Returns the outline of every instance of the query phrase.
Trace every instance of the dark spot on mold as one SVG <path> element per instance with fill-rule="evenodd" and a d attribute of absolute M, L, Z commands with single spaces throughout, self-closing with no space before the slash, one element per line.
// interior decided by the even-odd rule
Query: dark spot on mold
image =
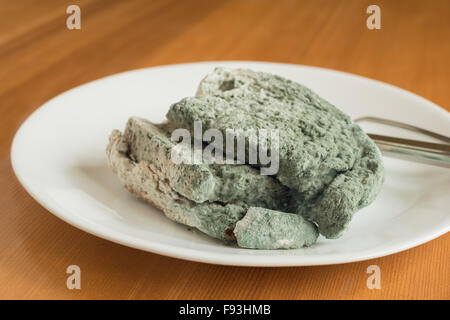
<path fill-rule="evenodd" d="M 234 80 L 229 80 L 222 82 L 222 83 L 219 88 L 222 91 L 226 91 L 231 90 L 235 88 L 235 84 Z"/>

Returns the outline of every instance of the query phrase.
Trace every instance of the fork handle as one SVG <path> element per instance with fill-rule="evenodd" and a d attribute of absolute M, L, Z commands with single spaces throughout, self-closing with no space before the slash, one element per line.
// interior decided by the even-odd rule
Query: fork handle
<path fill-rule="evenodd" d="M 448 168 L 450 168 L 450 145 L 446 144 L 433 143 L 415 140 L 392 137 L 374 134 L 368 134 L 371 139 L 377 144 L 383 155 L 421 163 L 433 165 Z"/>

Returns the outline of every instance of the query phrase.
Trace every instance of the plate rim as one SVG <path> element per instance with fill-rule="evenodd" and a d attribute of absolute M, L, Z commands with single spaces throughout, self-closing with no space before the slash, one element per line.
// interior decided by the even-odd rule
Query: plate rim
<path fill-rule="evenodd" d="M 343 71 L 320 67 L 297 64 L 262 61 L 226 60 L 222 61 L 210 61 L 179 63 L 140 68 L 116 73 L 84 83 L 58 94 L 45 102 L 32 112 L 19 127 L 14 136 L 11 147 L 10 158 L 13 170 L 21 185 L 34 200 L 55 216 L 67 223 L 85 232 L 118 244 L 137 249 L 175 258 L 198 262 L 214 264 L 236 266 L 267 267 L 330 265 L 357 262 L 386 256 L 410 249 L 435 239 L 449 232 L 450 226 L 444 226 L 440 228 L 435 228 L 414 241 L 404 240 L 397 244 L 395 248 L 385 249 L 357 251 L 355 257 L 351 253 L 341 254 L 328 254 L 323 257 L 317 256 L 308 259 L 308 256 L 300 255 L 273 256 L 261 255 L 235 255 L 211 252 L 205 252 L 198 249 L 184 248 L 155 241 L 146 241 L 142 239 L 132 237 L 124 233 L 119 233 L 110 228 L 96 224 L 88 223 L 70 218 L 70 214 L 64 214 L 65 209 L 52 202 L 38 196 L 17 167 L 17 153 L 19 142 L 26 128 L 34 118 L 47 109 L 50 102 L 68 93 L 97 82 L 134 73 L 147 71 L 151 69 L 175 68 L 187 66 L 204 65 L 246 64 L 250 65 L 267 64 L 278 66 L 310 69 L 340 74 L 344 76 L 350 77 L 382 87 L 418 99 L 436 112 L 439 112 L 450 121 L 450 113 L 433 102 L 425 98 L 407 90 L 382 81 Z"/>

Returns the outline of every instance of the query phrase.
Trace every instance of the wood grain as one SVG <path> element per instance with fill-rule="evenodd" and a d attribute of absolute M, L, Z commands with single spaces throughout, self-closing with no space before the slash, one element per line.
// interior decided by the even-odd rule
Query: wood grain
<path fill-rule="evenodd" d="M 75 86 L 104 76 L 131 69 L 173 63 L 212 60 L 252 60 L 285 62 L 319 66 L 350 72 L 391 83 L 421 95 L 450 110 L 450 2 L 409 0 L 384 1 L 346 0 L 275 1 L 261 0 L 225 1 L 170 0 L 164 1 L 36 0 L 0 1 L 0 261 L 0 298 L 34 299 L 38 298 L 191 299 L 450 299 L 450 234 L 413 249 L 398 254 L 364 262 L 332 266 L 287 268 L 249 268 L 217 266 L 177 260 L 120 246 L 85 233 L 59 220 L 36 203 L 22 188 L 13 174 L 9 158 L 10 145 L 15 132 L 28 115 L 48 99 Z M 69 31 L 65 25 L 66 9 L 69 4 L 79 4 L 82 14 L 82 29 Z M 380 265 L 382 272 L 382 290 L 369 290 L 366 286 L 366 267 L 372 264 Z M 375 3 L 381 7 L 382 30 L 368 30 L 365 26 L 367 6 Z M 72 264 L 80 265 L 82 272 L 82 290 L 66 289 L 66 267 Z"/>

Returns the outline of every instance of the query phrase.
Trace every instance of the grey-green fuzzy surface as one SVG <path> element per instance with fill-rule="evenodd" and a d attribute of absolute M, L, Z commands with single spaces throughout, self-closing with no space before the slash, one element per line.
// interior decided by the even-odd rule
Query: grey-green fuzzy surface
<path fill-rule="evenodd" d="M 237 240 L 234 231 L 236 225 L 249 211 L 252 222 L 248 233 L 250 237 L 255 230 L 260 229 L 265 232 L 269 232 L 270 225 L 267 224 L 267 220 L 254 220 L 252 215 L 262 209 L 266 217 L 275 214 L 273 226 L 276 228 L 270 233 L 270 237 L 263 242 L 260 236 L 258 243 L 251 243 L 242 228 L 246 227 L 245 220 L 238 231 L 239 239 L 242 239 L 243 247 L 250 247 L 260 249 L 288 248 L 312 245 L 311 240 L 317 238 L 314 224 L 302 220 L 301 216 L 291 213 L 283 213 L 262 208 L 248 207 L 244 203 L 236 204 L 232 203 L 224 204 L 212 202 L 197 203 L 186 198 L 172 188 L 168 179 L 166 169 L 162 164 L 154 159 L 150 161 L 133 159 L 136 155 L 132 156 L 131 146 L 136 143 L 132 135 L 122 135 L 119 130 L 114 130 L 110 136 L 107 148 L 107 157 L 109 165 L 126 189 L 161 209 L 169 219 L 195 228 L 217 239 L 232 241 Z M 282 224 L 301 221 L 301 225 L 289 227 Z M 163 149 L 159 144 L 157 148 L 152 150 L 159 153 Z M 276 218 L 282 213 L 282 219 Z M 293 216 L 292 221 L 286 216 Z M 131 123 L 140 119 L 132 119 Z M 285 239 L 293 239 L 292 243 Z M 159 133 L 156 137 L 162 137 Z"/>
<path fill-rule="evenodd" d="M 172 105 L 167 115 L 168 119 L 180 126 L 192 130 L 195 121 L 201 121 L 204 129 L 218 129 L 226 136 L 226 129 L 278 129 L 280 137 L 279 154 L 279 171 L 276 177 L 281 183 L 295 192 L 298 206 L 298 212 L 318 222 L 320 233 L 329 238 L 337 238 L 345 231 L 354 213 L 374 200 L 383 182 L 384 172 L 381 155 L 375 144 L 348 116 L 306 87 L 287 79 L 275 75 L 247 70 L 229 70 L 218 68 L 201 82 L 198 91 L 197 97 L 186 98 Z M 254 147 L 248 139 L 248 147 Z"/>
<path fill-rule="evenodd" d="M 287 249 L 300 248 L 305 246 L 309 246 L 315 243 L 319 234 L 316 226 L 299 215 L 286 213 L 262 208 L 249 208 L 244 218 L 237 222 L 234 232 L 239 246 L 247 248 L 270 249 Z"/>
<path fill-rule="evenodd" d="M 145 161 L 156 167 L 164 176 L 171 188 L 183 196 L 197 203 L 210 202 L 233 203 L 241 203 L 247 206 L 257 206 L 286 211 L 292 211 L 290 190 L 273 177 L 260 175 L 258 170 L 246 165 L 219 165 L 215 164 L 209 165 L 204 163 L 198 164 L 174 163 L 171 158 L 172 149 L 175 144 L 171 141 L 170 136 L 175 127 L 169 123 L 155 125 L 144 119 L 133 117 L 128 120 L 124 135 L 129 147 L 129 155 L 135 162 Z"/>
<path fill-rule="evenodd" d="M 129 156 L 129 143 L 119 131 L 116 130 L 112 132 L 107 149 L 107 156 L 109 165 L 119 178 L 125 188 L 139 197 L 153 204 L 158 208 L 162 210 L 169 219 L 196 228 L 212 237 L 224 240 L 233 240 L 234 238 L 232 231 L 235 225 L 245 214 L 247 210 L 246 206 L 231 204 L 224 205 L 216 203 L 196 203 L 184 197 L 170 187 L 165 174 L 159 167 L 145 161 L 134 162 Z"/>

